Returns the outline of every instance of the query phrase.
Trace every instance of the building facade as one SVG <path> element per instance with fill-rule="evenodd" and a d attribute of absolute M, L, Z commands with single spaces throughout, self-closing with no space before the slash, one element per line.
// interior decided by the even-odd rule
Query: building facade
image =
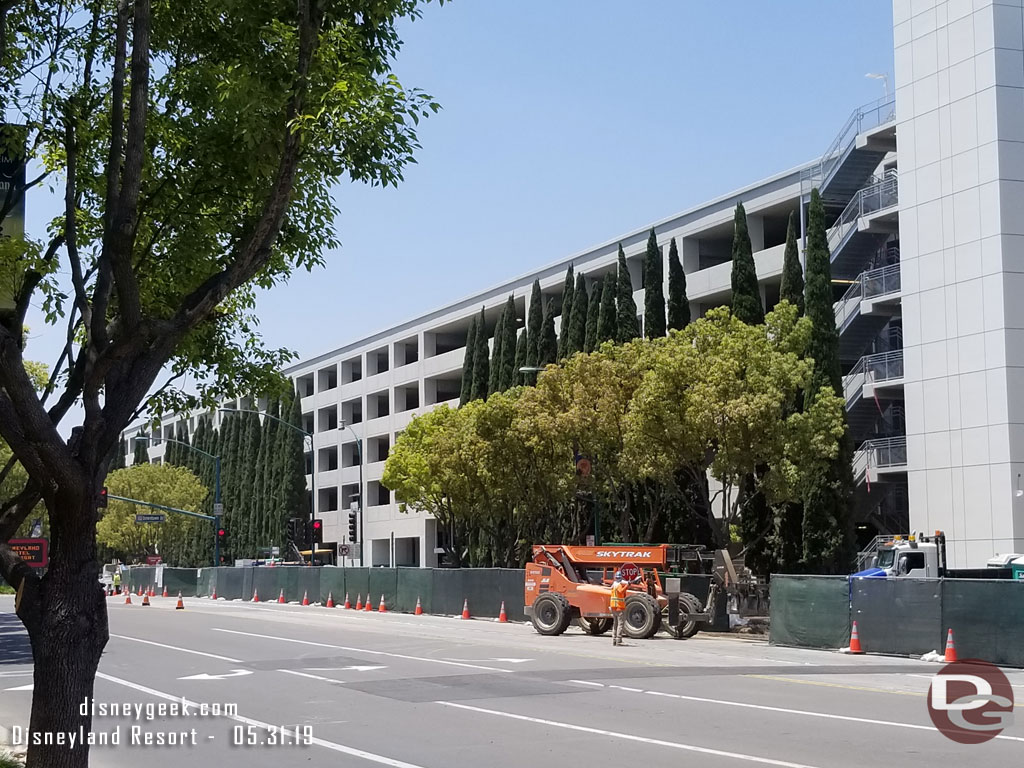
<path fill-rule="evenodd" d="M 854 111 L 818 159 L 491 288 L 289 368 L 302 399 L 305 429 L 312 434 L 310 488 L 316 515 L 323 520 L 326 546 L 348 544 L 348 511 L 362 499 L 363 562 L 374 565 L 434 566 L 441 546 L 433 520 L 423 513 L 401 510 L 380 480 L 389 449 L 414 415 L 443 403 L 457 405 L 469 322 L 484 306 L 491 332 L 507 296 L 513 295 L 519 318 L 527 317 L 531 284 L 538 279 L 545 297 L 558 307 L 567 266 L 586 276 L 589 289 L 615 267 L 618 244 L 622 244 L 642 309 L 641 268 L 649 230 L 653 225 L 666 262 L 670 237 L 678 243 L 693 317 L 730 301 L 732 224 L 735 203 L 744 203 L 765 308 L 777 303 L 788 217 L 795 213 L 803 230 L 811 189 L 819 188 L 826 208 L 848 420 L 855 447 L 856 513 L 860 536 L 942 528 L 950 538 L 950 565 L 978 565 L 997 552 L 1024 552 L 1024 405 L 1017 396 L 1024 392 L 1024 305 L 1014 301 L 1024 279 L 1024 77 L 1024 19 L 1020 0 L 894 0 L 895 92 Z M 171 418 L 152 434 L 157 437 L 178 420 Z M 164 447 L 155 444 L 150 456 L 158 461 Z"/>

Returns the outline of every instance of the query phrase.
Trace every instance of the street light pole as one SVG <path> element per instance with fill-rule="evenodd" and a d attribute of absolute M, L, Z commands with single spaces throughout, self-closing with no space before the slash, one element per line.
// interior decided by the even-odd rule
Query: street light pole
<path fill-rule="evenodd" d="M 365 549 L 364 512 L 365 508 L 363 472 L 363 453 L 361 440 L 347 424 L 344 420 L 339 420 L 339 431 L 348 430 L 353 436 L 355 443 L 359 475 L 358 487 L 359 505 L 360 568 L 365 565 Z"/>
<path fill-rule="evenodd" d="M 171 438 L 154 438 L 149 436 L 137 435 L 132 438 L 132 441 L 158 442 L 169 442 L 184 446 L 194 452 L 214 461 L 215 474 L 214 503 L 214 535 L 215 539 L 214 546 L 214 568 L 220 565 L 220 540 L 216 530 L 220 525 L 220 519 L 223 510 L 221 496 L 221 457 L 202 450 L 186 442 Z"/>
<path fill-rule="evenodd" d="M 316 518 L 316 453 L 313 434 L 285 420 L 268 413 L 252 409 L 219 408 L 219 412 L 234 413 L 251 413 L 271 419 L 298 432 L 310 440 L 311 466 L 311 472 L 310 491 L 311 495 L 310 522 Z M 311 540 L 310 545 L 311 556 L 310 561 L 310 566 L 314 566 L 316 547 L 316 542 Z M 310 531 L 312 535 L 312 525 Z"/>

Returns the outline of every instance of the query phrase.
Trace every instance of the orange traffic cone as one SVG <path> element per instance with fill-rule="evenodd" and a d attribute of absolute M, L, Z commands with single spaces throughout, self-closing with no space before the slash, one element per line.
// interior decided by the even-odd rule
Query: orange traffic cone
<path fill-rule="evenodd" d="M 367 599 L 364 605 L 364 612 L 369 612 L 373 610 L 373 608 L 371 603 L 369 594 L 368 593 Z"/>
<path fill-rule="evenodd" d="M 143 597 L 142 606 L 148 606 L 150 605 L 150 601 L 149 592 L 145 593 Z"/>
<path fill-rule="evenodd" d="M 958 661 L 957 652 L 956 652 L 952 628 L 948 629 L 944 660 L 946 662 L 954 662 Z"/>
<path fill-rule="evenodd" d="M 152 585 L 150 585 L 149 590 L 149 596 L 151 597 L 155 597 L 155 587 Z"/>
<path fill-rule="evenodd" d="M 214 586 L 212 591 L 211 598 L 213 600 L 218 600 L 217 596 L 216 587 Z"/>
<path fill-rule="evenodd" d="M 507 623 L 508 621 L 504 602 L 502 600 L 498 619 L 499 623 Z"/>
<path fill-rule="evenodd" d="M 166 585 L 164 585 L 163 590 L 162 597 L 165 598 L 169 597 L 168 591 Z"/>
<path fill-rule="evenodd" d="M 285 596 L 284 598 L 283 588 L 280 592 L 279 597 L 277 603 L 282 604 L 286 603 Z"/>
<path fill-rule="evenodd" d="M 175 609 L 178 610 L 184 610 L 184 605 L 181 592 L 179 591 L 177 602 Z"/>
<path fill-rule="evenodd" d="M 252 602 L 256 603 L 260 602 L 258 595 L 258 590 L 254 588 L 254 592 L 252 600 Z"/>
<path fill-rule="evenodd" d="M 355 610 L 360 612 L 363 608 L 361 597 L 361 593 L 357 593 L 357 601 L 355 606 Z"/>
<path fill-rule="evenodd" d="M 308 599 L 308 591 L 304 592 L 304 596 L 301 602 L 302 607 L 303 606 L 309 606 L 310 604 L 309 600 Z"/>
<path fill-rule="evenodd" d="M 857 622 L 853 621 L 851 632 L 851 635 L 849 651 L 852 654 L 859 654 L 863 653 L 860 642 L 859 637 Z"/>
<path fill-rule="evenodd" d="M 351 609 L 352 607 L 349 596 L 349 593 L 346 592 L 343 608 L 346 609 Z"/>
<path fill-rule="evenodd" d="M 335 606 L 333 599 L 333 595 L 334 594 L 330 593 L 329 594 L 328 600 L 324 607 L 330 608 L 334 608 Z"/>
<path fill-rule="evenodd" d="M 414 615 L 423 615 L 423 610 L 421 604 L 420 598 L 418 595 L 417 601 L 414 612 Z"/>
<path fill-rule="evenodd" d="M 382 593 L 378 609 L 378 612 L 381 613 L 387 612 L 384 596 Z"/>
<path fill-rule="evenodd" d="M 127 605 L 131 605 L 132 603 L 131 597 L 131 593 L 129 590 L 125 590 L 125 604 Z"/>
<path fill-rule="evenodd" d="M 468 604 L 468 598 L 464 600 L 464 606 L 461 618 L 467 620 L 471 618 L 469 611 Z"/>

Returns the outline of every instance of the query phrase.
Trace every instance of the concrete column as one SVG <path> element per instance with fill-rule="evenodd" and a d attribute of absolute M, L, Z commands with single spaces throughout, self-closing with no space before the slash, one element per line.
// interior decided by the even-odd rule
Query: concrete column
<path fill-rule="evenodd" d="M 750 237 L 752 248 L 752 253 L 756 253 L 764 249 L 764 221 L 762 216 L 748 213 L 747 217 L 748 233 Z"/>

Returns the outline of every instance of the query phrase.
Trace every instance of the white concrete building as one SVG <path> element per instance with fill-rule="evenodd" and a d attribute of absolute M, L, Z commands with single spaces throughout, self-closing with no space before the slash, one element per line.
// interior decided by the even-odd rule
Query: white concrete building
<path fill-rule="evenodd" d="M 1024 23 L 1021 0 L 894 0 L 895 94 L 856 110 L 818 159 L 659 222 L 647 223 L 613 240 L 293 366 L 287 371 L 302 392 L 306 429 L 315 434 L 315 513 L 324 520 L 326 544 L 348 541 L 348 508 L 361 492 L 355 438 L 363 439 L 366 563 L 435 566 L 438 541 L 433 519 L 419 513 L 402 513 L 380 481 L 389 448 L 412 416 L 445 401 L 457 405 L 468 326 L 483 305 L 493 324 L 509 293 L 525 319 L 531 283 L 536 279 L 557 308 L 567 265 L 593 283 L 615 267 L 617 245 L 623 243 L 642 310 L 641 265 L 649 228 L 654 227 L 667 259 L 667 243 L 674 236 L 680 248 L 693 317 L 729 301 L 733 208 L 741 200 L 746 208 L 763 299 L 769 309 L 777 300 L 788 215 L 797 211 L 802 226 L 811 189 L 818 186 L 826 205 L 849 423 L 856 446 L 857 511 L 861 535 L 941 528 L 949 535 L 951 565 L 980 565 L 995 552 L 1024 551 L 1024 401 L 1024 304 L 1015 301 L 1024 279 L 1024 149 Z"/>

